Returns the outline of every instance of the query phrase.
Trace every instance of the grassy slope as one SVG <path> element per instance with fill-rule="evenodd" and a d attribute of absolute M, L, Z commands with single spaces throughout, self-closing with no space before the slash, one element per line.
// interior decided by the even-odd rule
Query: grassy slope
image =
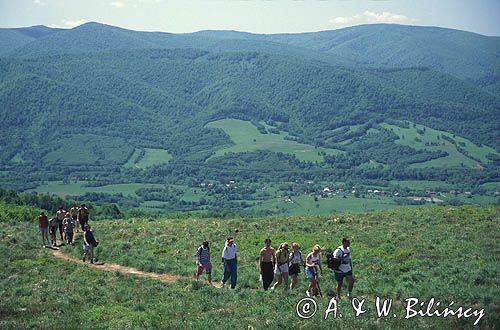
<path fill-rule="evenodd" d="M 337 150 L 324 148 L 316 148 L 313 146 L 283 139 L 287 134 L 281 131 L 279 135 L 275 134 L 263 134 L 258 131 L 256 127 L 249 122 L 233 119 L 224 119 L 209 123 L 206 127 L 215 128 L 219 128 L 224 130 L 235 144 L 230 147 L 218 150 L 213 157 L 221 156 L 229 152 L 244 152 L 260 150 L 269 150 L 275 152 L 281 152 L 295 155 L 299 160 L 306 161 L 323 161 L 323 157 L 317 153 L 322 151 L 328 154 L 336 154 L 341 152 Z"/>
<path fill-rule="evenodd" d="M 498 325 L 499 288 L 498 243 L 499 208 L 492 206 L 480 207 L 458 207 L 410 208 L 362 214 L 347 214 L 324 217 L 264 218 L 256 219 L 167 219 L 157 222 L 144 219 L 95 222 L 96 236 L 102 241 L 98 252 L 102 260 L 133 266 L 148 271 L 164 272 L 192 276 L 194 259 L 193 255 L 199 242 L 205 239 L 211 240 L 214 265 L 214 277 L 217 281 L 221 275 L 219 257 L 224 237 L 240 230 L 236 237 L 240 257 L 238 290 L 231 292 L 209 288 L 201 283 L 192 283 L 188 280 L 172 286 L 164 286 L 145 280 L 135 280 L 138 285 L 132 286 L 132 280 L 118 281 L 115 275 L 82 270 L 80 266 L 65 266 L 64 276 L 57 277 L 63 281 L 74 272 L 85 273 L 92 277 L 91 286 L 101 287 L 105 299 L 101 297 L 100 303 L 106 303 L 110 308 L 93 307 L 93 317 L 109 325 L 121 324 L 117 319 L 125 319 L 137 326 L 151 325 L 160 321 L 157 315 L 159 303 L 168 315 L 178 315 L 171 322 L 184 318 L 219 326 L 225 322 L 231 327 L 244 328 L 249 325 L 274 329 L 294 327 L 302 328 L 314 325 L 321 329 L 339 325 L 344 328 L 364 328 L 378 325 L 383 327 L 400 328 L 429 327 L 434 328 L 469 327 L 472 320 L 423 318 L 406 321 L 402 319 L 401 301 L 409 297 L 424 299 L 434 297 L 446 304 L 454 299 L 457 305 L 486 307 L 486 316 L 481 325 L 493 327 Z M 286 297 L 280 292 L 270 294 L 247 289 L 259 287 L 255 259 L 265 237 L 269 237 L 276 243 L 286 240 L 300 242 L 305 253 L 313 244 L 318 243 L 325 247 L 335 247 L 343 234 L 352 237 L 353 260 L 357 282 L 355 296 L 366 297 L 370 308 L 366 317 L 354 318 L 345 299 L 340 306 L 345 313 L 343 321 L 324 321 L 319 314 L 309 321 L 300 321 L 292 311 L 306 286 L 302 273 L 299 292 Z M 376 321 L 373 310 L 373 302 L 376 295 L 395 298 L 398 318 Z M 321 285 L 324 293 L 332 293 L 333 281 L 326 271 Z M 77 248 L 65 247 L 66 252 L 79 257 L 80 248 L 77 244 Z M 133 299 L 118 301 L 114 289 Z M 327 298 L 319 299 L 320 306 L 326 306 Z M 135 296 L 147 292 L 147 297 Z M 195 310 L 196 317 L 188 315 Z M 41 252 L 37 254 L 41 258 L 45 258 Z M 60 262 L 49 261 L 60 266 Z M 126 282 L 130 287 L 121 285 Z"/>
<path fill-rule="evenodd" d="M 236 291 L 214 289 L 187 279 L 171 285 L 148 279 L 139 279 L 110 272 L 100 271 L 54 259 L 48 250 L 41 249 L 35 223 L 18 220 L 33 217 L 34 212 L 15 212 L 0 205 L 0 257 L 3 265 L 0 269 L 0 323 L 4 329 L 47 328 L 167 328 L 172 329 L 195 328 L 227 328 L 243 329 L 249 326 L 259 329 L 309 328 L 313 325 L 318 329 L 328 329 L 337 326 L 348 329 L 376 327 L 389 328 L 460 328 L 472 326 L 472 320 L 425 318 L 405 320 L 400 300 L 410 297 L 426 298 L 435 297 L 444 303 L 455 300 L 457 305 L 484 307 L 486 315 L 479 325 L 493 328 L 500 324 L 498 313 L 499 298 L 498 233 L 499 207 L 421 208 L 363 214 L 347 214 L 330 217 L 238 219 L 182 219 L 153 222 L 146 219 L 130 221 L 104 221 L 93 224 L 101 244 L 97 251 L 102 261 L 133 265 L 149 271 L 168 272 L 191 276 L 193 268 L 193 255 L 198 242 L 206 238 L 213 242 L 214 278 L 220 277 L 219 255 L 223 237 L 236 229 L 240 230 L 236 237 L 240 252 L 239 287 Z M 319 312 L 312 320 L 299 320 L 293 311 L 302 294 L 298 292 L 285 297 L 280 291 L 274 293 L 248 290 L 257 286 L 255 259 L 264 238 L 271 237 L 275 243 L 285 240 L 300 242 L 306 250 L 316 242 L 324 246 L 335 246 L 339 237 L 346 234 L 352 237 L 353 261 L 357 280 L 355 296 L 367 298 L 367 314 L 355 318 L 347 301 L 342 299 L 339 307 L 345 316 L 341 319 L 324 321 Z M 374 295 L 394 298 L 396 318 L 376 320 L 373 305 Z M 322 284 L 323 293 L 329 293 L 334 285 L 326 272 Z M 62 247 L 65 252 L 80 256 L 80 240 L 75 247 Z M 327 307 L 327 297 L 319 300 L 320 311 Z M 300 280 L 300 291 L 305 290 L 303 273 Z"/>
<path fill-rule="evenodd" d="M 438 139 L 438 136 L 445 135 L 452 139 L 457 143 L 464 143 L 466 146 L 459 146 L 467 151 L 469 155 L 479 160 L 483 163 L 491 162 L 485 157 L 490 153 L 499 155 L 494 149 L 486 146 L 479 146 L 466 139 L 449 133 L 444 131 L 437 130 L 421 125 L 414 127 L 405 128 L 383 123 L 382 126 L 391 130 L 401 138 L 395 142 L 400 144 L 405 145 L 418 150 L 424 149 L 436 151 L 442 150 L 448 152 L 448 156 L 413 165 L 418 168 L 427 167 L 450 167 L 465 166 L 473 168 L 478 166 L 478 162 L 463 154 L 458 151 L 456 145 L 442 138 Z M 437 142 L 441 144 L 438 146 L 426 146 L 427 141 L 428 143 Z M 425 134 L 419 134 L 416 129 L 425 129 Z M 416 138 L 422 141 L 415 141 Z"/>
<path fill-rule="evenodd" d="M 168 151 L 163 149 L 145 148 L 145 154 L 141 159 L 137 160 L 140 154 L 140 149 L 135 149 L 133 155 L 129 159 L 124 165 L 124 167 L 130 167 L 141 168 L 141 169 L 152 166 L 166 163 L 172 159 L 172 155 Z"/>

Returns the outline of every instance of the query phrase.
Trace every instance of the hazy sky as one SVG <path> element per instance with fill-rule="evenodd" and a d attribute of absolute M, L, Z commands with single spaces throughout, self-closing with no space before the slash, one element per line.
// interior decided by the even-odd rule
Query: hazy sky
<path fill-rule="evenodd" d="M 500 36 L 500 0 L 117 0 L 0 0 L 0 27 L 18 27 L 42 24 L 49 26 L 70 28 L 89 21 L 94 21 L 137 30 L 175 32 L 189 32 L 207 29 L 227 29 L 260 33 L 297 32 L 325 30 L 366 23 L 392 23 L 440 26 L 470 31 L 488 35 Z"/>

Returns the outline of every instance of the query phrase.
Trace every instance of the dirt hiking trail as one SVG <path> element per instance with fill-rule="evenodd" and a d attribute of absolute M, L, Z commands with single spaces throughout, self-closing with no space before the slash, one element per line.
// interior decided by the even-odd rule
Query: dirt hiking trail
<path fill-rule="evenodd" d="M 68 262 L 72 262 L 84 265 L 88 267 L 99 269 L 107 271 L 116 271 L 128 275 L 133 275 L 138 277 L 149 278 L 157 279 L 165 283 L 173 283 L 177 281 L 182 278 L 180 276 L 141 271 L 131 267 L 128 267 L 116 264 L 102 263 L 98 263 L 92 264 L 89 262 L 85 263 L 78 259 L 69 256 L 63 253 L 59 250 L 52 250 L 52 255 L 57 258 L 61 259 Z"/>

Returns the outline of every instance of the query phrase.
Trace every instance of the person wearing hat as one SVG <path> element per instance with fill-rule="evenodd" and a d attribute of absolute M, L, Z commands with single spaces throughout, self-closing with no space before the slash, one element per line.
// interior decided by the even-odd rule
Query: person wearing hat
<path fill-rule="evenodd" d="M 225 246 L 222 253 L 222 259 L 224 267 L 224 271 L 223 276 L 221 282 L 221 287 L 224 287 L 227 281 L 231 276 L 231 289 L 235 288 L 237 280 L 237 251 L 236 246 L 234 243 L 234 238 L 232 237 L 227 238 Z"/>

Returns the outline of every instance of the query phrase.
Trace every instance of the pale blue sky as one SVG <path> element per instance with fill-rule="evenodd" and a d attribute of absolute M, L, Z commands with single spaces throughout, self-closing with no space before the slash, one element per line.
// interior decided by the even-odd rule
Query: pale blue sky
<path fill-rule="evenodd" d="M 18 27 L 42 24 L 43 25 L 69 28 L 90 21 L 94 21 L 137 30 L 173 32 L 189 32 L 207 29 L 219 29 L 244 31 L 260 33 L 300 32 L 326 30 L 366 23 L 392 23 L 440 26 L 475 32 L 482 34 L 500 36 L 500 0 L 107 0 L 106 0 L 0 0 L 0 27 Z"/>

